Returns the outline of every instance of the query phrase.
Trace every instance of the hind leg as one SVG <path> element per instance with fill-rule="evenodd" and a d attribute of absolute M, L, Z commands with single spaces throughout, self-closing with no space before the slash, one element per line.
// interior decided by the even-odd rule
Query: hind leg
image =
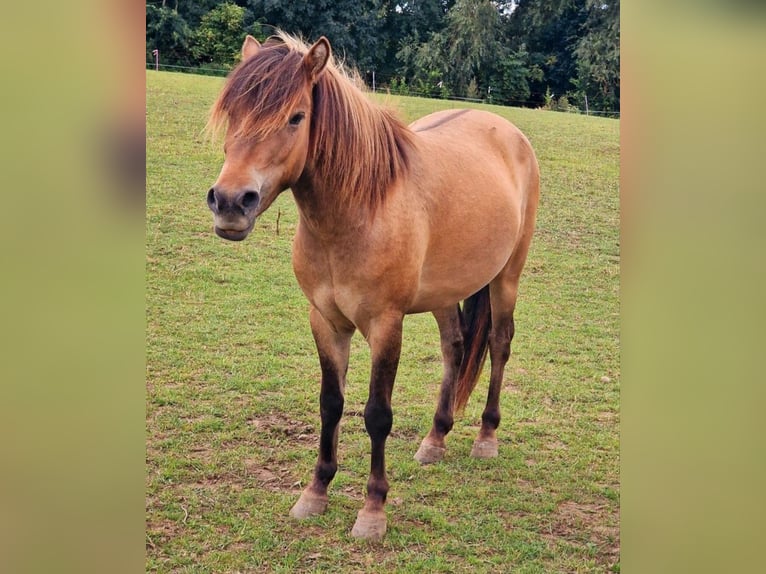
<path fill-rule="evenodd" d="M 443 378 L 441 383 L 439 400 L 432 427 L 429 433 L 423 440 L 414 458 L 421 464 L 427 464 L 441 461 L 446 451 L 445 437 L 452 428 L 454 420 L 453 416 L 457 378 L 464 351 L 458 306 L 453 306 L 433 312 L 439 328 L 443 361 Z"/>
<path fill-rule="evenodd" d="M 498 444 L 496 433 L 501 418 L 500 413 L 499 402 L 505 367 L 509 359 L 511 350 L 511 342 L 515 332 L 513 315 L 515 307 L 518 285 L 518 274 L 507 278 L 501 275 L 490 284 L 490 300 L 492 316 L 492 325 L 489 336 L 489 350 L 491 365 L 491 370 L 488 397 L 482 416 L 482 422 L 480 432 L 472 447 L 471 456 L 478 458 L 492 458 L 498 456 Z"/>
<path fill-rule="evenodd" d="M 539 197 L 539 171 L 533 151 L 531 152 L 530 175 L 527 190 L 527 200 L 520 237 L 514 252 L 501 273 L 490 282 L 491 327 L 488 344 L 491 364 L 490 385 L 486 406 L 483 412 L 481 429 L 472 449 L 471 455 L 478 458 L 491 458 L 498 456 L 498 444 L 496 432 L 500 422 L 499 398 L 503 380 L 504 370 L 511 353 L 511 342 L 515 333 L 514 314 L 520 277 L 525 264 L 533 234 Z"/>

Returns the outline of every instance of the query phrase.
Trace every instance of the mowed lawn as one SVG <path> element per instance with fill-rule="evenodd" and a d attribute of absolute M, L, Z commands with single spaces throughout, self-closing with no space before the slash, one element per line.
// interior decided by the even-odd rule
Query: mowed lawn
<path fill-rule="evenodd" d="M 369 470 L 369 442 L 362 417 L 368 385 L 369 353 L 362 337 L 354 336 L 339 450 L 340 470 L 331 487 L 328 513 L 298 524 L 287 513 L 310 478 L 317 455 L 319 368 L 308 324 L 308 306 L 293 276 L 289 257 L 298 216 L 289 191 L 280 196 L 243 243 L 225 242 L 214 235 L 205 197 L 222 164 L 222 150 L 202 137 L 207 111 L 223 83 L 220 78 L 147 71 L 147 200 L 146 257 L 147 362 L 146 403 L 146 570 L 154 572 L 619 572 L 619 264 L 619 121 L 573 114 L 478 105 L 510 119 L 526 133 L 538 153 L 543 181 L 538 227 L 522 281 L 516 315 L 516 334 L 501 396 L 500 457 L 481 461 L 468 457 L 487 392 L 487 367 L 465 413 L 449 436 L 446 460 L 423 468 L 411 458 L 431 424 L 441 372 L 438 331 L 430 313 L 406 318 L 402 356 L 393 398 L 394 426 L 386 447 L 389 482 L 388 533 L 380 545 L 354 540 L 349 534 L 362 502 Z M 406 121 L 461 103 L 414 98 L 373 96 L 398 109 Z"/>

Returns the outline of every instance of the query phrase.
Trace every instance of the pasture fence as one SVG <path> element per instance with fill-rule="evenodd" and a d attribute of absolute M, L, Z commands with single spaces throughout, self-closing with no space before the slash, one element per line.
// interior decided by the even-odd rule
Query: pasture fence
<path fill-rule="evenodd" d="M 378 82 L 374 85 L 367 85 L 369 92 L 447 100 L 498 105 L 510 107 L 542 107 L 539 102 L 529 101 L 503 97 L 495 88 L 485 97 L 464 97 L 446 94 L 436 89 L 422 90 L 407 86 L 401 88 L 396 85 L 396 77 L 390 78 L 390 83 L 383 82 L 382 86 L 378 75 Z M 231 69 L 203 65 L 198 67 L 164 64 L 153 61 L 146 61 L 146 69 L 181 72 L 209 76 L 226 77 Z M 602 110 L 589 109 L 584 111 L 572 106 L 566 112 L 620 119 L 620 111 Z"/>

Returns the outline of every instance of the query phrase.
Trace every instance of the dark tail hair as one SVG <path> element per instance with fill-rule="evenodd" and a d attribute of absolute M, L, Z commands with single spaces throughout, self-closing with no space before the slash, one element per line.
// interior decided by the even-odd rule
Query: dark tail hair
<path fill-rule="evenodd" d="M 460 320 L 464 343 L 464 354 L 458 376 L 455 404 L 455 413 L 461 413 L 468 401 L 469 397 L 476 385 L 484 364 L 487 355 L 489 334 L 491 326 L 491 315 L 489 289 L 488 285 L 464 301 L 462 310 L 459 310 Z"/>

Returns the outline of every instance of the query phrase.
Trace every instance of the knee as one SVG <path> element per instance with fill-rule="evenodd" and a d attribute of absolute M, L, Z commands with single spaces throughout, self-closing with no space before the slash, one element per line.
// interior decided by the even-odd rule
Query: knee
<path fill-rule="evenodd" d="M 340 419 L 342 415 L 344 404 L 344 396 L 339 392 L 325 392 L 320 397 L 320 411 L 323 424 L 328 424 L 332 425 L 337 423 Z"/>
<path fill-rule="evenodd" d="M 380 403 L 371 401 L 367 403 L 364 414 L 365 426 L 368 433 L 372 439 L 381 439 L 387 437 L 392 427 L 393 418 L 390 406 Z"/>
<path fill-rule="evenodd" d="M 465 350 L 464 347 L 464 341 L 462 337 L 453 341 L 450 346 L 450 350 L 452 358 L 452 363 L 455 368 L 459 368 L 462 362 L 464 355 Z"/>
<path fill-rule="evenodd" d="M 511 352 L 511 340 L 512 336 L 508 336 L 508 332 L 504 333 L 492 333 L 490 336 L 490 350 L 493 360 L 499 360 L 504 364 L 509 360 Z"/>

